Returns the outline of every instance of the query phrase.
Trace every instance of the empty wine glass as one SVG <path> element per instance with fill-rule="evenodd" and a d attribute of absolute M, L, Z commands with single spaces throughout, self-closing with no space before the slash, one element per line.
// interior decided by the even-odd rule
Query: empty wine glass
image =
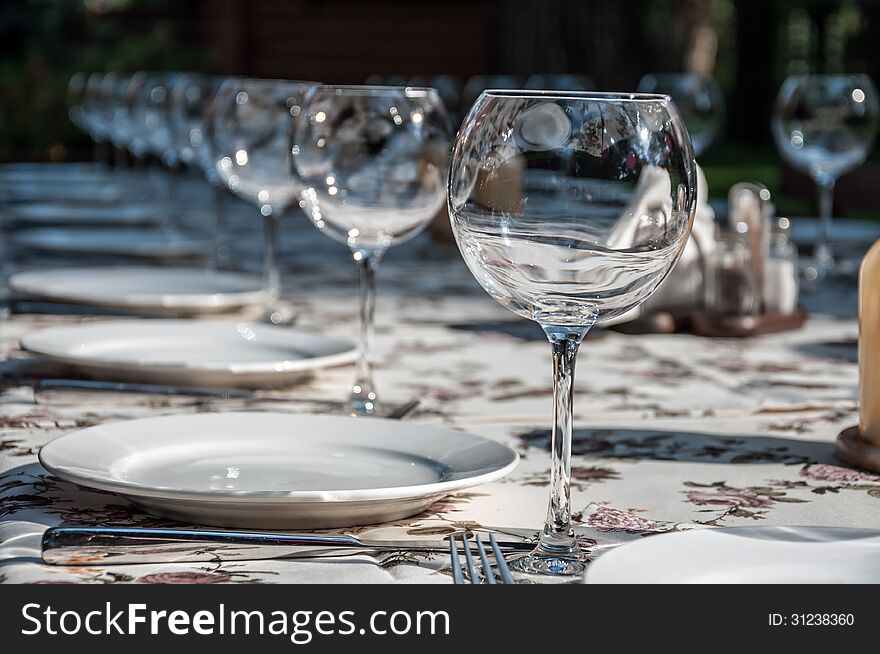
<path fill-rule="evenodd" d="M 137 166 L 142 168 L 145 164 L 149 151 L 148 145 L 143 138 L 143 130 L 140 126 L 136 113 L 136 102 L 138 93 L 146 78 L 147 72 L 139 71 L 129 75 L 118 73 L 111 73 L 106 76 L 102 84 L 112 113 L 112 124 L 111 133 L 114 144 L 120 152 L 128 151 Z"/>
<path fill-rule="evenodd" d="M 217 169 L 213 141 L 213 120 L 216 105 L 214 101 L 218 90 L 225 78 L 198 74 L 190 74 L 177 77 L 172 87 L 170 109 L 170 125 L 181 163 L 200 172 L 211 185 L 213 201 L 212 211 L 215 218 L 215 267 L 224 268 L 229 260 L 229 249 L 226 241 L 228 228 L 226 217 L 226 186 Z"/>
<path fill-rule="evenodd" d="M 443 205 L 450 138 L 448 119 L 438 92 L 430 88 L 359 86 L 315 87 L 309 94 L 301 112 L 294 119 L 291 132 L 292 172 L 303 190 L 301 205 L 316 227 L 349 247 L 360 270 L 360 353 L 356 377 L 347 407 L 352 415 L 369 415 L 381 412 L 372 374 L 371 344 L 373 328 L 375 270 L 384 252 L 390 247 L 410 239 L 422 230 Z"/>
<path fill-rule="evenodd" d="M 89 76 L 82 72 L 77 72 L 72 75 L 68 82 L 67 89 L 67 94 L 68 116 L 72 124 L 91 137 L 92 133 L 91 126 L 88 121 L 86 108 L 87 102 L 87 89 Z M 98 146 L 98 142 L 93 139 L 94 157 L 96 163 L 99 159 Z"/>
<path fill-rule="evenodd" d="M 619 316 L 646 300 L 662 282 L 683 250 L 693 219 L 696 195 L 696 166 L 685 125 L 668 95 L 490 90 L 483 93 L 467 115 L 455 143 L 449 177 L 449 210 L 456 241 L 472 274 L 493 298 L 516 314 L 540 323 L 552 345 L 554 414 L 551 449 L 551 489 L 547 521 L 535 551 L 513 563 L 521 573 L 564 576 L 583 573 L 585 562 L 571 526 L 570 473 L 574 365 L 579 345 L 592 324 Z"/>
<path fill-rule="evenodd" d="M 127 154 L 132 156 L 134 163 L 142 163 L 146 151 L 142 143 L 137 137 L 133 115 L 131 89 L 134 76 L 116 72 L 111 72 L 99 77 L 95 76 L 90 77 L 87 90 L 89 112 L 95 114 L 99 133 L 112 147 L 114 174 L 117 182 L 125 186 L 127 198 L 139 198 L 149 192 L 139 174 L 129 169 L 128 165 L 129 161 Z"/>
<path fill-rule="evenodd" d="M 160 162 L 165 170 L 158 169 L 154 175 L 155 184 L 162 194 L 169 226 L 179 229 L 182 227 L 182 215 L 178 179 L 181 164 L 179 143 L 175 137 L 171 120 L 171 100 L 173 86 L 191 74 L 185 73 L 149 72 L 139 72 L 133 77 L 129 91 L 131 98 L 131 120 L 139 141 L 143 146 L 145 153 L 151 155 Z"/>
<path fill-rule="evenodd" d="M 207 174 L 211 173 L 219 179 L 214 160 L 211 145 L 208 141 L 206 132 L 210 131 L 210 127 L 206 124 L 206 117 L 210 112 L 211 104 L 224 78 L 195 73 L 177 76 L 172 85 L 169 108 L 169 125 L 180 162 L 188 166 L 194 166 Z"/>
<path fill-rule="evenodd" d="M 179 164 L 178 147 L 173 135 L 170 119 L 171 90 L 175 82 L 187 74 L 177 73 L 160 73 L 140 72 L 135 77 L 135 87 L 131 89 L 132 97 L 132 118 L 136 129 L 148 152 L 158 159 L 168 168 L 174 170 Z"/>
<path fill-rule="evenodd" d="M 105 83 L 105 78 L 112 74 L 93 73 L 87 77 L 82 100 L 81 111 L 83 119 L 92 139 L 102 143 L 107 147 L 111 147 L 112 117 L 112 96 L 107 93 L 108 87 Z"/>
<path fill-rule="evenodd" d="M 278 217 L 299 199 L 299 184 L 290 174 L 290 119 L 299 113 L 306 93 L 315 83 L 301 81 L 229 78 L 224 81 L 217 93 L 213 124 L 213 143 L 217 172 L 232 192 L 259 207 L 264 226 L 264 284 L 267 301 L 267 319 L 274 324 L 283 321 L 283 315 L 273 307 L 281 289 L 278 261 Z"/>
<path fill-rule="evenodd" d="M 676 104 L 684 120 L 690 136 L 695 156 L 699 158 L 707 151 L 716 138 L 723 122 L 725 110 L 723 95 L 715 78 L 689 73 L 646 74 L 638 84 L 639 92 L 669 95 Z"/>
<path fill-rule="evenodd" d="M 70 77 L 67 88 L 68 116 L 74 125 L 89 136 L 92 141 L 93 155 L 93 163 L 104 165 L 108 162 L 108 133 L 103 129 L 102 114 L 100 104 L 100 98 L 96 97 L 104 76 L 102 73 L 87 74 L 82 72 L 78 72 Z"/>
<path fill-rule="evenodd" d="M 877 92 L 870 78 L 864 75 L 806 75 L 788 77 L 782 85 L 777 97 L 772 120 L 772 131 L 779 153 L 790 165 L 811 177 L 818 187 L 819 229 L 812 262 L 805 272 L 807 279 L 813 280 L 826 275 L 835 266 L 829 240 L 833 208 L 833 193 L 836 180 L 842 175 L 863 163 L 872 147 L 878 126 L 878 101 Z"/>

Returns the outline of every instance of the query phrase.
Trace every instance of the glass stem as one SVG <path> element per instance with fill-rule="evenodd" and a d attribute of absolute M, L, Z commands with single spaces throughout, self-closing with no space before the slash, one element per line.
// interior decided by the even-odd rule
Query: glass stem
<path fill-rule="evenodd" d="M 822 179 L 817 182 L 818 192 L 819 230 L 815 248 L 814 259 L 819 267 L 826 270 L 833 266 L 833 258 L 830 245 L 830 233 L 833 214 L 833 196 L 835 183 L 834 179 Z"/>
<path fill-rule="evenodd" d="M 106 141 L 95 139 L 93 141 L 93 162 L 102 166 L 107 166 L 109 162 L 108 145 Z"/>
<path fill-rule="evenodd" d="M 263 269 L 264 291 L 266 295 L 266 312 L 270 320 L 273 313 L 275 303 L 280 294 L 281 285 L 278 264 L 278 241 L 279 213 L 265 205 L 262 209 L 264 234 L 264 252 Z"/>
<path fill-rule="evenodd" d="M 356 368 L 356 376 L 349 401 L 348 412 L 357 415 L 367 415 L 375 413 L 379 407 L 373 380 L 373 367 L 372 354 L 374 330 L 375 292 L 375 272 L 383 253 L 379 250 L 361 249 L 354 252 L 354 257 L 358 264 L 360 275 L 360 324 L 359 355 Z"/>
<path fill-rule="evenodd" d="M 579 346 L 591 326 L 581 327 L 542 325 L 551 343 L 553 367 L 553 392 L 554 414 L 551 445 L 551 475 L 550 498 L 546 523 L 540 539 L 539 550 L 553 556 L 578 555 L 579 551 L 571 521 L 570 488 L 574 376 L 576 358 Z"/>
<path fill-rule="evenodd" d="M 215 257 L 214 264 L 216 269 L 220 270 L 225 268 L 228 262 L 229 253 L 227 244 L 228 228 L 228 221 L 226 211 L 226 197 L 224 188 L 215 184 L 213 187 L 213 207 L 215 215 Z"/>
<path fill-rule="evenodd" d="M 112 164 L 115 169 L 120 170 L 124 169 L 126 164 L 122 153 L 121 148 L 115 146 L 111 140 L 110 143 Z"/>
<path fill-rule="evenodd" d="M 168 214 L 170 217 L 169 226 L 176 231 L 180 231 L 182 227 L 182 218 L 180 210 L 178 168 L 172 165 L 168 165 L 165 170 L 159 170 L 159 175 L 164 177 L 165 183 L 166 202 Z"/>

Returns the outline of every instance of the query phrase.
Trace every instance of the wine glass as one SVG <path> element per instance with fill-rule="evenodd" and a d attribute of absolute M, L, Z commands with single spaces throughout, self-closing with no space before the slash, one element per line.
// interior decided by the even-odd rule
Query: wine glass
<path fill-rule="evenodd" d="M 70 77 L 67 87 L 67 94 L 68 116 L 72 124 L 92 138 L 92 129 L 88 119 L 87 110 L 87 92 L 89 76 L 82 72 L 76 72 Z M 100 160 L 98 149 L 100 143 L 93 139 L 93 157 L 96 163 Z"/>
<path fill-rule="evenodd" d="M 638 92 L 666 94 L 670 96 L 676 104 L 683 117 L 691 139 L 695 156 L 699 158 L 707 151 L 716 138 L 721 127 L 725 111 L 723 95 L 717 81 L 713 78 L 701 75 L 688 73 L 646 74 L 639 83 Z"/>
<path fill-rule="evenodd" d="M 448 117 L 438 93 L 432 88 L 364 86 L 323 86 L 312 89 L 291 128 L 292 173 L 303 190 L 301 205 L 316 227 L 349 247 L 360 270 L 360 356 L 347 410 L 351 415 L 374 415 L 381 410 L 372 374 L 371 344 L 373 329 L 375 271 L 386 249 L 415 237 L 443 206 L 450 139 Z"/>
<path fill-rule="evenodd" d="M 169 107 L 169 125 L 179 160 L 183 164 L 201 169 L 206 174 L 212 174 L 219 179 L 209 141 L 206 132 L 210 131 L 206 118 L 210 111 L 211 104 L 224 78 L 195 73 L 177 76 L 172 86 Z"/>
<path fill-rule="evenodd" d="M 871 150 L 878 126 L 878 97 L 873 82 L 866 75 L 804 75 L 788 77 L 779 89 L 772 120 L 772 131 L 777 148 L 784 159 L 795 168 L 809 175 L 818 187 L 819 230 L 812 262 L 805 271 L 806 279 L 813 280 L 826 276 L 834 266 L 829 239 L 833 208 L 833 193 L 836 180 L 843 174 L 862 164 Z"/>
<path fill-rule="evenodd" d="M 108 134 L 104 128 L 102 119 L 103 115 L 98 94 L 104 75 L 100 73 L 87 74 L 82 72 L 76 72 L 69 80 L 67 88 L 68 117 L 75 126 L 90 137 L 92 141 L 93 155 L 93 163 L 104 167 L 108 160 Z"/>
<path fill-rule="evenodd" d="M 173 86 L 189 75 L 188 73 L 146 72 L 142 70 L 133 77 L 129 91 L 131 98 L 131 120 L 139 141 L 143 146 L 145 154 L 153 156 L 164 168 L 156 171 L 154 177 L 156 185 L 164 198 L 165 211 L 170 226 L 179 230 L 182 226 L 182 219 L 178 180 L 181 164 L 178 145 L 171 123 L 171 100 Z"/>
<path fill-rule="evenodd" d="M 110 72 L 103 75 L 94 75 L 90 77 L 87 86 L 87 98 L 88 114 L 94 117 L 95 128 L 98 138 L 104 139 L 112 150 L 113 175 L 117 183 L 125 186 L 127 196 L 140 198 L 146 191 L 142 182 L 134 172 L 128 168 L 127 152 L 138 162 L 143 153 L 140 143 L 136 138 L 131 109 L 131 96 L 129 90 L 134 76 L 116 72 Z"/>
<path fill-rule="evenodd" d="M 540 323 L 552 346 L 554 414 L 552 437 L 551 490 L 548 517 L 538 545 L 532 553 L 514 562 L 516 569 L 526 574 L 567 576 L 582 573 L 586 562 L 572 530 L 570 499 L 570 472 L 574 364 L 579 345 L 592 324 L 617 317 L 646 300 L 666 277 L 684 248 L 695 211 L 697 174 L 690 139 L 676 107 L 668 96 L 587 92 L 487 90 L 469 111 L 455 142 L 449 176 L 449 211 L 457 244 L 472 274 L 493 298 L 518 315 Z"/>
<path fill-rule="evenodd" d="M 120 153 L 128 152 L 136 166 L 141 168 L 145 165 L 149 150 L 148 144 L 143 138 L 143 130 L 139 126 L 135 107 L 138 93 L 145 80 L 146 72 L 139 71 L 129 75 L 118 73 L 110 73 L 106 75 L 102 83 L 111 114 L 111 136 L 114 144 Z"/>
<path fill-rule="evenodd" d="M 172 170 L 179 166 L 178 148 L 171 127 L 169 113 L 170 115 L 171 90 L 176 81 L 187 74 L 171 73 L 140 72 L 136 75 L 132 91 L 132 116 L 135 127 L 148 152 L 160 160 L 163 165 Z"/>
<path fill-rule="evenodd" d="M 112 115 L 111 100 L 106 92 L 107 88 L 104 83 L 107 74 L 95 72 L 89 75 L 86 81 L 81 102 L 81 118 L 92 139 L 103 144 L 108 148 L 111 144 L 111 119 Z"/>
<path fill-rule="evenodd" d="M 213 205 L 212 209 L 215 219 L 215 265 L 218 269 L 226 266 L 229 258 L 229 248 L 226 242 L 228 228 L 226 216 L 226 186 L 216 167 L 213 140 L 213 119 L 216 105 L 214 101 L 224 78 L 199 74 L 189 74 L 178 77 L 172 87 L 169 123 L 178 152 L 180 162 L 199 171 L 209 183 L 212 189 Z"/>
<path fill-rule="evenodd" d="M 306 93 L 316 83 L 302 81 L 229 78 L 222 83 L 217 93 L 212 132 L 216 168 L 222 180 L 233 193 L 258 206 L 264 224 L 264 284 L 267 301 L 267 320 L 279 324 L 284 316 L 272 307 L 281 290 L 278 262 L 278 217 L 299 199 L 299 184 L 290 174 L 290 119 L 299 113 Z"/>

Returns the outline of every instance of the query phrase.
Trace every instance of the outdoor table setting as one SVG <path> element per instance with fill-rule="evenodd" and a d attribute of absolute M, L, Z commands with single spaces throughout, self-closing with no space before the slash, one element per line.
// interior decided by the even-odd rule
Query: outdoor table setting
<path fill-rule="evenodd" d="M 679 111 L 663 76 L 643 80 L 638 93 L 481 88 L 455 134 L 438 90 L 413 86 L 326 86 L 317 82 L 140 72 L 81 75 L 71 80 L 71 118 L 95 139 L 134 160 L 135 164 L 0 164 L 0 212 L 7 283 L 0 370 L 0 581 L 7 583 L 446 583 L 495 579 L 526 583 L 878 581 L 880 492 L 869 378 L 859 368 L 857 311 L 876 279 L 856 276 L 862 258 L 880 235 L 870 223 L 830 219 L 834 179 L 866 159 L 880 113 L 873 84 L 863 76 L 841 76 L 851 113 L 823 132 L 803 116 L 840 92 L 783 86 L 773 127 L 783 156 L 813 171 L 822 197 L 820 219 L 776 216 L 767 188 L 744 180 L 732 188 L 721 217 L 696 158 L 711 138 Z M 837 435 L 854 430 L 848 451 Z"/>

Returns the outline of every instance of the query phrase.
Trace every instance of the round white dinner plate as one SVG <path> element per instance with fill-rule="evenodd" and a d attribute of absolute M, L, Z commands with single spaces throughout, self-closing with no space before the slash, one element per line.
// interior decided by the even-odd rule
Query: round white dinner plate
<path fill-rule="evenodd" d="M 735 527 L 701 529 L 651 536 L 609 551 L 588 565 L 586 583 L 774 583 L 880 583 L 880 531 L 875 530 L 825 527 Z"/>
<path fill-rule="evenodd" d="M 350 363 L 356 358 L 356 347 L 349 341 L 294 330 L 288 327 L 228 320 L 139 320 L 133 319 L 51 327 L 22 337 L 20 343 L 24 349 L 72 367 L 80 374 L 89 378 L 137 383 L 226 388 L 269 388 L 289 385 L 309 377 L 316 369 Z"/>
<path fill-rule="evenodd" d="M 196 524 L 263 529 L 295 529 L 334 528 L 386 522 L 417 514 L 448 493 L 494 481 L 514 469 L 519 457 L 514 450 L 493 440 L 454 430 L 384 419 L 271 413 L 214 413 L 168 416 L 99 425 L 59 437 L 42 448 L 39 455 L 42 465 L 56 476 L 83 486 L 118 493 L 153 514 Z"/>
<path fill-rule="evenodd" d="M 193 257 L 208 253 L 212 245 L 212 240 L 192 237 L 166 230 L 123 228 L 109 230 L 97 228 L 36 228 L 19 231 L 15 237 L 17 244 L 29 250 L 62 254 L 98 255 L 132 257 L 159 260 L 166 260 Z"/>
<path fill-rule="evenodd" d="M 114 205 L 110 204 L 76 204 L 57 202 L 42 202 L 14 205 L 6 210 L 9 221 L 17 226 L 66 225 L 71 226 L 103 226 L 112 227 L 121 226 L 158 225 L 163 221 L 160 212 L 155 207 L 139 204 Z"/>
<path fill-rule="evenodd" d="M 52 301 L 148 312 L 184 314 L 188 315 L 216 313 L 262 303 L 266 297 L 260 277 L 237 273 L 190 268 L 131 266 L 106 266 L 100 267 L 51 269 L 16 273 L 7 282 L 13 292 L 27 296 Z"/>

